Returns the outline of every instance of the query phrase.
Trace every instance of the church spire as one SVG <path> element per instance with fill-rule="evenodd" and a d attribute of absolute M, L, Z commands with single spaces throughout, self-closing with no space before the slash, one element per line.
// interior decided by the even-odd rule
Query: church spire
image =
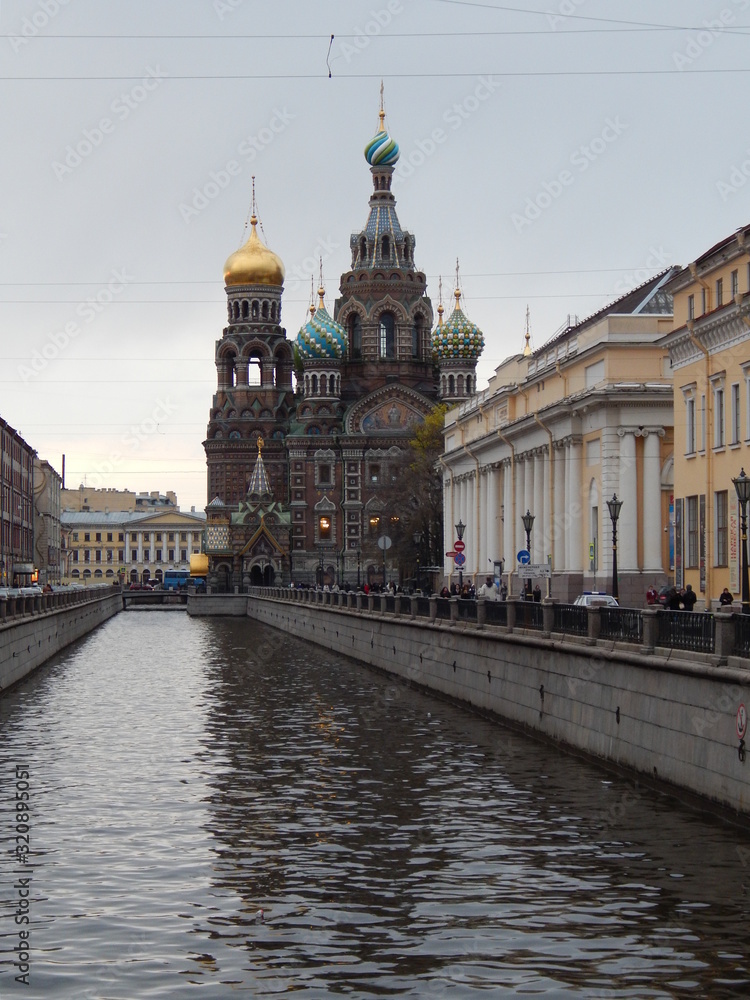
<path fill-rule="evenodd" d="M 272 496 L 269 483 L 262 457 L 262 449 L 264 446 L 264 442 L 263 438 L 259 436 L 257 440 L 258 453 L 254 470 L 248 487 L 247 494 L 248 498 L 259 499 Z"/>

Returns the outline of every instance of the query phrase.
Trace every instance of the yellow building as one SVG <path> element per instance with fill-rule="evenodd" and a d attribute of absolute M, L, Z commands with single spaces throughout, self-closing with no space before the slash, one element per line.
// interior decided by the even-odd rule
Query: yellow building
<path fill-rule="evenodd" d="M 672 481 L 672 385 L 667 351 L 661 342 L 672 327 L 672 302 L 664 287 L 676 268 L 657 276 L 585 320 L 566 327 L 539 349 L 513 356 L 498 367 L 487 389 L 448 412 L 445 425 L 444 498 L 446 552 L 454 551 L 454 524 L 465 523 L 462 575 L 481 583 L 500 558 L 515 573 L 517 553 L 527 548 L 522 516 L 528 511 L 535 516 L 530 541 L 531 563 L 540 567 L 551 565 L 551 595 L 569 601 L 585 590 L 611 591 L 613 562 L 612 525 L 607 504 L 615 495 L 622 503 L 617 530 L 618 591 L 622 604 L 642 607 L 649 584 L 666 584 L 670 574 L 669 515 Z M 453 557 L 446 557 L 445 573 L 455 581 L 458 575 Z M 522 582 L 517 575 L 508 578 L 510 593 L 518 593 Z"/>
<path fill-rule="evenodd" d="M 744 226 L 705 252 L 673 278 L 668 287 L 674 298 L 674 329 L 666 339 L 673 369 L 675 421 L 675 585 L 690 584 L 707 605 L 715 603 L 726 586 L 739 601 L 740 579 L 739 507 L 733 482 L 743 467 L 750 474 L 750 245 L 750 226 Z"/>
<path fill-rule="evenodd" d="M 118 579 L 125 583 L 159 583 L 168 569 L 189 570 L 191 556 L 201 552 L 205 513 L 183 513 L 177 508 L 148 512 L 141 511 L 79 512 L 65 511 L 62 515 L 63 537 L 63 583 L 113 583 Z"/>

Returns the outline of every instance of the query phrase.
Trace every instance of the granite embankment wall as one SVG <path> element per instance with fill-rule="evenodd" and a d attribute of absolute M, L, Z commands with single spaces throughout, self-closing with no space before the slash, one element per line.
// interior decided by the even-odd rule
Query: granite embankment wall
<path fill-rule="evenodd" d="M 624 644 L 498 627 L 424 619 L 266 597 L 250 597 L 247 614 L 254 619 L 353 658 L 600 759 L 663 782 L 738 813 L 750 814 L 750 759 L 746 760 L 735 728 L 739 705 L 750 706 L 750 664 L 732 656 L 724 666 L 706 655 L 659 649 L 647 654 Z"/>
<path fill-rule="evenodd" d="M 0 623 L 0 694 L 9 687 L 22 679 L 66 646 L 87 634 L 122 609 L 122 598 L 119 588 L 102 588 L 46 595 L 4 602 L 3 617 Z"/>

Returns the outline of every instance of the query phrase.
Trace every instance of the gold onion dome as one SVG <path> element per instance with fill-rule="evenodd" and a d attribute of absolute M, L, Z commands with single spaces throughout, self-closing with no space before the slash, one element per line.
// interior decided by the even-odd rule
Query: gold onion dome
<path fill-rule="evenodd" d="M 278 256 L 264 245 L 257 233 L 257 217 L 253 214 L 251 218 L 251 230 L 250 237 L 244 245 L 228 257 L 224 266 L 225 286 L 256 285 L 268 285 L 279 286 L 283 285 L 285 270 L 283 263 Z"/>

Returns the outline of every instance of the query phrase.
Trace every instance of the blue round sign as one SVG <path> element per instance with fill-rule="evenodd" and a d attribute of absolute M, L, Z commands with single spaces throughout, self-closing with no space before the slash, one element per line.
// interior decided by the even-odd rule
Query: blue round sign
<path fill-rule="evenodd" d="M 462 553 L 457 553 L 454 557 L 454 562 L 456 566 L 462 567 L 466 561 L 466 556 Z"/>
<path fill-rule="evenodd" d="M 526 565 L 531 562 L 531 556 L 529 550 L 521 549 L 517 554 L 517 561 L 519 564 Z"/>

